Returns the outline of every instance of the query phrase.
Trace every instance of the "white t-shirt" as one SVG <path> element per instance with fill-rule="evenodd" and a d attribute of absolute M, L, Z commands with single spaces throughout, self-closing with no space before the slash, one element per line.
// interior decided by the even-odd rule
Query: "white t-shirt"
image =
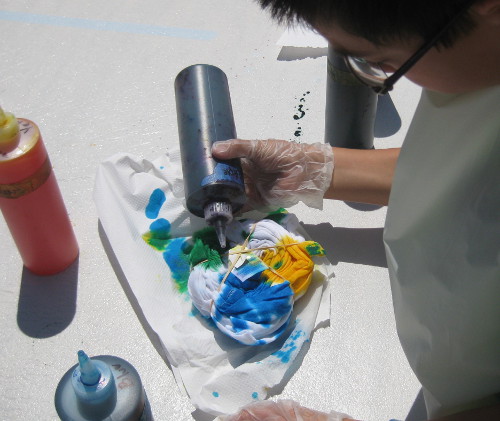
<path fill-rule="evenodd" d="M 478 405 L 480 400 L 500 394 L 500 86 L 469 94 L 447 95 L 424 91 L 399 157 L 390 198 L 384 234 L 398 334 L 410 364 L 422 385 L 429 416 L 442 416 Z"/>

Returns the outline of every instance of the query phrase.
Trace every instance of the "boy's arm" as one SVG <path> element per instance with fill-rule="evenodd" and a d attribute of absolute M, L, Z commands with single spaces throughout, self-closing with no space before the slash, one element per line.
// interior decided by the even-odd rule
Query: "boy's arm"
<path fill-rule="evenodd" d="M 475 409 L 466 411 L 443 417 L 438 418 L 434 418 L 429 421 L 487 421 L 500 420 L 500 404 L 496 404 L 494 405 Z"/>
<path fill-rule="evenodd" d="M 356 149 L 334 148 L 334 168 L 332 181 L 329 188 L 325 194 L 325 198 L 364 203 L 368 203 L 382 205 L 387 205 L 391 189 L 393 176 L 400 150 L 400 148 L 363 150 Z"/>
<path fill-rule="evenodd" d="M 387 205 L 399 149 L 362 150 L 335 148 L 322 142 L 311 144 L 297 143 L 274 139 L 264 140 L 249 140 L 235 139 L 216 143 L 212 147 L 212 155 L 219 159 L 243 158 L 242 165 L 244 171 L 247 194 L 254 206 L 261 204 L 275 206 L 289 207 L 301 201 L 310 206 L 320 208 L 324 198 L 383 205 Z"/>

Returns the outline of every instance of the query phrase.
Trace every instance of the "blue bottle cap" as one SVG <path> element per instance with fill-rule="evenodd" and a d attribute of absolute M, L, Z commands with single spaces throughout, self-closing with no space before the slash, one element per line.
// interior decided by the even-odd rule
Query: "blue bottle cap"
<path fill-rule="evenodd" d="M 78 356 L 79 363 L 73 372 L 72 377 L 72 384 L 78 400 L 83 404 L 89 406 L 108 403 L 113 406 L 116 399 L 116 388 L 115 381 L 109 366 L 104 362 L 97 360 L 91 360 L 84 351 L 80 350 Z"/>

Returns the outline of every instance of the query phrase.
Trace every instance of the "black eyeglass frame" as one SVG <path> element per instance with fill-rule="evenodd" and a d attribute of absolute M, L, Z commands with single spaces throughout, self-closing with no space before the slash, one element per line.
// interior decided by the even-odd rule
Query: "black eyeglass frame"
<path fill-rule="evenodd" d="M 345 54 L 344 59 L 347 66 L 354 75 L 357 78 L 366 85 L 370 86 L 378 95 L 384 95 L 393 89 L 395 83 L 415 65 L 439 40 L 452 26 L 461 15 L 467 11 L 476 0 L 467 0 L 449 22 L 427 41 L 399 68 L 391 75 L 384 79 L 379 86 L 370 84 L 358 74 L 349 61 L 349 58 L 354 59 L 356 58 Z M 384 72 L 379 68 L 381 72 Z"/>

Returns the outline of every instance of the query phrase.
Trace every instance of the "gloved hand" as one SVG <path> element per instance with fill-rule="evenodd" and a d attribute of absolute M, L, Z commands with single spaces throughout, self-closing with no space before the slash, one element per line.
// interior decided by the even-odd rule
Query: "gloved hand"
<path fill-rule="evenodd" d="M 227 141 L 215 142 L 212 148 L 212 154 L 215 158 L 222 159 L 241 158 L 249 204 L 256 209 L 267 209 L 281 207 L 290 207 L 301 201 L 311 207 L 322 209 L 323 197 L 331 182 L 334 167 L 333 150 L 328 144 L 320 143 L 309 144 L 297 143 L 274 139 L 264 140 L 248 140 L 237 139 Z"/>
<path fill-rule="evenodd" d="M 314 410 L 301 406 L 296 402 L 292 400 L 278 400 L 277 402 L 269 401 L 261 401 L 250 404 L 244 407 L 236 414 L 225 417 L 219 417 L 223 421 L 336 421 L 351 420 L 348 415 L 336 412 L 326 413 Z"/>

